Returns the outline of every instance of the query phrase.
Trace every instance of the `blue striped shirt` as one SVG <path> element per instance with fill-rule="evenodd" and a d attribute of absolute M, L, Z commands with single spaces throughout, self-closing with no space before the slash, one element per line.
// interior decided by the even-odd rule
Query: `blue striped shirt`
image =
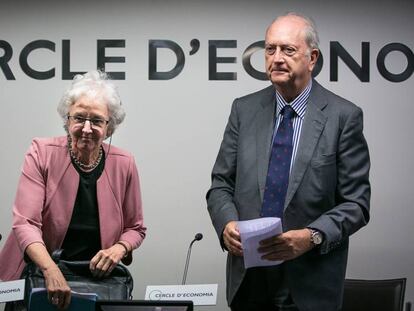
<path fill-rule="evenodd" d="M 293 137 L 293 146 L 291 162 L 290 168 L 290 172 L 291 172 L 295 159 L 299 143 L 299 139 L 305 114 L 308 100 L 312 86 L 312 79 L 306 87 L 291 103 L 287 103 L 279 92 L 276 91 L 276 101 L 277 105 L 276 110 L 276 118 L 275 127 L 272 140 L 274 140 L 276 133 L 278 127 L 283 117 L 280 113 L 283 107 L 287 105 L 291 105 L 296 114 L 293 119 L 293 130 L 294 128 Z"/>

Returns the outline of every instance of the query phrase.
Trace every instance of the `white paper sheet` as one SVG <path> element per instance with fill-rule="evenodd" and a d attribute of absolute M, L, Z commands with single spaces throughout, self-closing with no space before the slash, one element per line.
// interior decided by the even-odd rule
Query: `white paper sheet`
<path fill-rule="evenodd" d="M 19 280 L 18 280 L 3 282 L 0 281 L 0 303 L 4 302 L 13 301 L 23 300 L 24 298 L 25 283 L 25 279 L 21 279 Z"/>
<path fill-rule="evenodd" d="M 272 217 L 265 217 L 256 219 L 238 222 L 238 227 L 241 237 L 244 259 L 245 268 L 277 265 L 284 261 L 272 261 L 264 259 L 261 259 L 262 254 L 258 252 L 259 242 L 264 239 L 277 235 L 283 232 L 282 226 L 280 218 Z"/>

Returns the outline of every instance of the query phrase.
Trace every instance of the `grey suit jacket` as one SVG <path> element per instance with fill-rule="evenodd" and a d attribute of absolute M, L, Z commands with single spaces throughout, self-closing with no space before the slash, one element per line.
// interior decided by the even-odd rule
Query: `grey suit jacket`
<path fill-rule="evenodd" d="M 292 297 L 300 310 L 337 310 L 341 304 L 348 252 L 348 237 L 368 222 L 370 194 L 369 174 L 370 162 L 368 149 L 363 133 L 363 121 L 362 110 L 350 102 L 325 89 L 314 80 L 303 124 L 297 154 L 290 176 L 282 224 L 284 231 L 309 227 L 322 231 L 325 237 L 322 245 L 295 259 L 281 264 L 287 278 Z M 275 90 L 273 85 L 262 90 L 235 100 L 212 174 L 212 185 L 207 194 L 208 209 L 215 229 L 221 241 L 223 229 L 229 221 L 259 218 L 265 185 L 275 118 Z M 227 262 L 227 297 L 229 306 L 241 283 L 245 273 L 243 258 L 229 254 Z"/>

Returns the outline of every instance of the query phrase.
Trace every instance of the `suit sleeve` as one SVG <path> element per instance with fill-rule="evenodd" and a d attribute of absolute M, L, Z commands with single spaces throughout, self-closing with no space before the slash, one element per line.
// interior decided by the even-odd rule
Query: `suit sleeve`
<path fill-rule="evenodd" d="M 369 219 L 370 186 L 369 179 L 370 160 L 367 144 L 363 135 L 363 117 L 361 108 L 357 108 L 345 119 L 343 129 L 339 134 L 337 152 L 337 184 L 335 196 L 336 206 L 325 213 L 308 226 L 322 231 L 325 235 L 325 239 L 320 249 L 321 253 L 326 253 L 342 244 L 349 236 L 368 223 Z"/>
<path fill-rule="evenodd" d="M 239 219 L 237 210 L 233 198 L 235 189 L 235 185 L 237 166 L 237 157 L 238 141 L 239 125 L 237 111 L 237 98 L 233 103 L 230 115 L 224 134 L 218 155 L 211 175 L 212 183 L 211 187 L 206 195 L 208 208 L 212 222 L 218 236 L 221 240 L 222 233 L 227 223 L 231 221 L 236 221 Z"/>

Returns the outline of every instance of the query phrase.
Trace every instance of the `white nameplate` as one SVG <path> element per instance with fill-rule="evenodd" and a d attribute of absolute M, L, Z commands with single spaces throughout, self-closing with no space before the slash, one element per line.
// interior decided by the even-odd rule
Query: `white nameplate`
<path fill-rule="evenodd" d="M 191 284 L 187 285 L 163 285 L 147 286 L 146 289 L 145 300 L 188 300 L 193 301 L 194 305 L 216 305 L 217 299 L 217 292 L 218 284 Z"/>
<path fill-rule="evenodd" d="M 0 303 L 3 302 L 22 300 L 24 299 L 25 283 L 25 279 L 21 279 L 21 280 L 10 281 L 4 282 L 0 282 Z"/>

